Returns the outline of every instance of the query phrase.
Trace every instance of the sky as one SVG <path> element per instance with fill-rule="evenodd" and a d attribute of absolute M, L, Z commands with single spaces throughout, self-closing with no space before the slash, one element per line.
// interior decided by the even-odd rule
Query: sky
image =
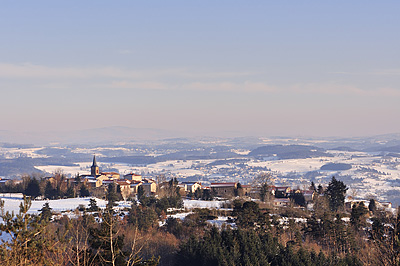
<path fill-rule="evenodd" d="M 117 126 L 187 131 L 195 134 L 237 132 L 244 135 L 364 136 L 400 132 L 400 28 L 400 1 L 237 1 L 233 0 L 209 1 L 100 1 L 0 1 L 0 90 L 1 94 L 0 117 L 0 130 L 19 131 L 38 131 L 84 129 Z"/>

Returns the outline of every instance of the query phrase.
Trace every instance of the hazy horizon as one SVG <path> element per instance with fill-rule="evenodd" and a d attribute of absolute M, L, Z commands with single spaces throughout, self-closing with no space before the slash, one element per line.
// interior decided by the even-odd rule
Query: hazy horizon
<path fill-rule="evenodd" d="M 117 126 L 111 126 L 110 127 L 79 129 L 42 131 L 18 131 L 0 130 L 0 143 L 29 144 L 44 146 L 77 144 L 78 145 L 92 144 L 97 145 L 106 144 L 129 143 L 140 143 L 144 144 L 148 141 L 158 141 L 186 139 L 187 140 L 200 141 L 202 138 L 204 141 L 216 139 L 227 141 L 230 139 L 239 139 L 243 138 L 244 142 L 253 138 L 257 138 L 262 142 L 266 140 L 271 144 L 286 143 L 299 144 L 317 141 L 326 141 L 334 143 L 336 141 L 353 141 L 362 140 L 386 143 L 388 141 L 400 141 L 400 133 L 394 133 L 375 135 L 341 136 L 336 136 L 332 135 L 328 136 L 304 135 L 276 135 L 256 134 L 234 131 L 211 131 L 207 132 L 179 131 L 168 130 L 153 128 L 137 128 Z"/>
<path fill-rule="evenodd" d="M 27 132 L 75 131 L 116 126 L 144 129 L 159 129 L 174 132 L 190 132 L 194 135 L 227 132 L 245 136 L 333 136 L 352 137 L 399 133 L 400 95 L 400 37 L 396 32 L 400 32 L 399 1 L 376 2 L 350 1 L 321 2 L 317 1 L 299 2 L 253 1 L 249 2 L 229 1 L 204 1 L 198 2 L 176 1 L 133 1 L 59 2 L 39 0 L 32 2 L 5 1 L 0 12 L 0 33 L 4 41 L 0 45 L 0 89 L 3 100 L 0 109 L 0 131 Z"/>

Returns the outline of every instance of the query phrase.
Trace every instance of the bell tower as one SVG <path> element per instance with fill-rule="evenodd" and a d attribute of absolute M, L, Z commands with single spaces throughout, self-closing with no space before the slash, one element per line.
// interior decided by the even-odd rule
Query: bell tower
<path fill-rule="evenodd" d="M 91 167 L 91 176 L 95 176 L 99 175 L 99 168 L 97 164 L 95 154 L 93 158 L 93 163 Z"/>

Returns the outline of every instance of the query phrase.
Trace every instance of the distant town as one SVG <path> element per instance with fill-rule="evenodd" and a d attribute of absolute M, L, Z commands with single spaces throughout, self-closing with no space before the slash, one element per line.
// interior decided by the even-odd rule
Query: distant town
<path fill-rule="evenodd" d="M 365 200 L 374 199 L 380 202 L 389 202 L 395 206 L 399 206 L 400 178 L 400 143 L 395 135 L 364 139 L 301 139 L 279 138 L 270 139 L 264 138 L 237 138 L 170 139 L 148 143 L 126 143 L 95 145 L 86 144 L 37 146 L 32 145 L 2 144 L 0 148 L 0 188 L 21 182 L 24 176 L 34 176 L 39 180 L 50 181 L 53 187 L 58 176 L 63 176 L 65 183 L 82 182 L 93 195 L 101 197 L 103 189 L 111 182 L 118 183 L 125 197 L 136 194 L 140 185 L 148 194 L 156 192 L 157 185 L 175 178 L 181 186 L 182 194 L 200 188 L 204 190 L 215 188 L 217 183 L 239 184 L 246 195 L 254 195 L 255 180 L 261 174 L 266 173 L 271 176 L 270 186 L 288 187 L 292 190 L 303 191 L 307 196 L 311 182 L 317 185 L 327 186 L 333 176 L 345 182 L 349 188 L 347 196 L 355 200 Z M 93 156 L 96 156 L 95 167 L 99 173 L 93 172 Z"/>

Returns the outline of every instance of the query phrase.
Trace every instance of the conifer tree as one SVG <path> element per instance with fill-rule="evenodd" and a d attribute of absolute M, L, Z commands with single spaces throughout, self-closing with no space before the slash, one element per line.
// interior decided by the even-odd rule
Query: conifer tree
<path fill-rule="evenodd" d="M 317 190 L 317 189 L 314 182 L 312 181 L 310 186 L 310 190 L 312 190 L 316 192 Z"/>
<path fill-rule="evenodd" d="M 320 183 L 318 186 L 317 193 L 320 195 L 324 193 L 324 189 Z"/>
<path fill-rule="evenodd" d="M 119 200 L 120 196 L 119 198 L 117 191 L 117 187 L 116 184 L 112 183 L 108 185 L 107 193 L 106 197 L 107 201 L 108 201 L 107 206 L 111 206 L 112 207 L 117 206 L 117 203 L 115 203 Z"/>
<path fill-rule="evenodd" d="M 54 199 L 56 196 L 56 191 L 53 187 L 53 186 L 50 181 L 47 181 L 46 184 L 44 194 L 45 198 L 52 199 Z"/>
<path fill-rule="evenodd" d="M 144 195 L 145 193 L 144 188 L 141 186 L 138 187 L 137 195 L 137 199 L 140 201 L 142 201 L 143 197 L 146 195 Z"/>
<path fill-rule="evenodd" d="M 40 221 L 44 222 L 46 223 L 50 221 L 52 217 L 52 211 L 51 213 L 52 207 L 51 209 L 48 202 L 47 202 L 43 205 L 42 209 L 38 210 L 41 212 L 40 217 Z"/>
<path fill-rule="evenodd" d="M 83 184 L 81 184 L 79 192 L 81 198 L 82 197 L 89 197 L 90 195 L 90 193 L 86 186 Z"/>
<path fill-rule="evenodd" d="M 34 199 L 39 196 L 41 195 L 40 186 L 38 180 L 34 177 L 35 178 L 31 178 L 25 190 L 25 192 L 24 194 L 29 197 L 33 197 L 31 198 Z"/>
<path fill-rule="evenodd" d="M 372 211 L 370 212 L 375 213 L 376 209 L 377 209 L 375 200 L 374 199 L 370 199 L 368 207 L 369 211 Z"/>
<path fill-rule="evenodd" d="M 106 209 L 101 215 L 102 221 L 98 227 L 92 227 L 90 231 L 91 236 L 89 241 L 92 252 L 93 260 L 100 265 L 110 265 L 114 266 L 119 265 L 126 265 L 125 260 L 125 255 L 123 249 L 124 236 L 120 234 L 117 227 L 118 225 L 118 218 L 114 214 L 111 207 Z M 111 206 L 109 202 L 108 206 Z"/>
<path fill-rule="evenodd" d="M 18 213 L 16 216 L 12 213 L 2 211 L 2 215 L 3 223 L 0 224 L 0 230 L 10 236 L 10 240 L 3 243 L 0 247 L 0 260 L 3 265 L 44 265 L 44 240 L 40 237 L 43 230 L 42 225 L 39 224 L 36 216 L 31 216 L 28 212 L 31 206 L 31 201 L 29 197 L 24 196 L 23 201 L 20 205 L 19 215 Z M 4 202 L 0 205 L 4 207 Z"/>
<path fill-rule="evenodd" d="M 73 187 L 74 186 L 68 186 L 67 191 L 66 189 L 65 196 L 68 198 L 74 198 L 76 195 L 75 191 Z"/>
<path fill-rule="evenodd" d="M 336 211 L 340 208 L 344 206 L 345 195 L 348 188 L 346 186 L 342 181 L 339 181 L 334 177 L 333 176 L 328 186 L 326 191 L 326 195 L 328 199 L 330 208 L 332 211 Z"/>
<path fill-rule="evenodd" d="M 359 230 L 361 226 L 365 226 L 366 221 L 364 216 L 368 213 L 368 211 L 363 202 L 358 203 L 360 204 L 354 204 L 352 208 L 351 214 L 350 221 L 353 226 L 357 231 Z"/>
<path fill-rule="evenodd" d="M 99 207 L 97 205 L 97 201 L 93 198 L 92 197 L 89 201 L 89 206 L 88 210 L 94 212 L 94 211 L 98 211 L 99 209 Z"/>

